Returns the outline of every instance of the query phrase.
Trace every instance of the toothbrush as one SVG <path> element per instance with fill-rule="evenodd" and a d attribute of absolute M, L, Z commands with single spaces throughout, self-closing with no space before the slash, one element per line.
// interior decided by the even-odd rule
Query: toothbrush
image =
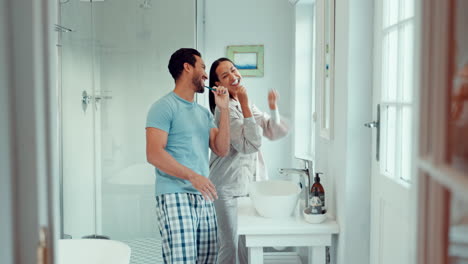
<path fill-rule="evenodd" d="M 212 91 L 216 91 L 217 90 L 208 86 L 203 86 L 206 88 Z"/>
<path fill-rule="evenodd" d="M 208 86 L 203 86 L 206 88 L 212 91 L 218 91 L 214 88 L 212 88 Z M 222 91 L 222 94 L 226 94 L 226 91 Z"/>

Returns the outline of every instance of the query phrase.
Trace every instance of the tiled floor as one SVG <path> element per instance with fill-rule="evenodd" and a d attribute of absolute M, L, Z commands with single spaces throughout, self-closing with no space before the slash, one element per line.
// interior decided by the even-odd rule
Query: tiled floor
<path fill-rule="evenodd" d="M 130 246 L 131 250 L 131 255 L 130 264 L 163 264 L 161 249 L 161 245 L 160 238 L 138 238 L 140 239 L 124 240 L 121 241 L 125 243 Z M 265 263 L 272 264 L 292 264 L 301 263 L 300 259 L 296 252 L 265 252 L 264 257 Z"/>
<path fill-rule="evenodd" d="M 138 238 L 140 239 L 125 240 L 121 241 L 130 246 L 131 250 L 131 255 L 130 264 L 159 264 L 163 263 L 161 249 L 161 245 L 160 238 Z"/>

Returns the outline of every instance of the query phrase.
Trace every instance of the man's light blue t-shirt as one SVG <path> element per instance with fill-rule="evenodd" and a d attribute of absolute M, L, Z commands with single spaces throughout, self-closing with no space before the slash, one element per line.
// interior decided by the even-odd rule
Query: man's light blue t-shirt
<path fill-rule="evenodd" d="M 146 127 L 152 127 L 160 129 L 168 133 L 167 144 L 165 150 L 175 159 L 181 164 L 189 168 L 195 172 L 206 177 L 209 177 L 209 162 L 208 158 L 210 129 L 216 127 L 212 115 L 206 108 L 201 106 L 195 102 L 190 102 L 183 99 L 173 92 L 171 92 L 163 97 L 152 105 L 148 113 Z M 201 194 L 192 185 L 189 181 L 167 174 L 156 168 L 156 196 L 168 193 L 194 193 Z"/>

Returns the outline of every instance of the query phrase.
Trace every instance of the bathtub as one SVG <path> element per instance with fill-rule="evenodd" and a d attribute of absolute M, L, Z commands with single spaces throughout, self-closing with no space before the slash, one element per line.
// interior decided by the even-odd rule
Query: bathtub
<path fill-rule="evenodd" d="M 120 264 L 129 264 L 130 260 L 131 250 L 129 246 L 122 242 L 118 241 L 102 239 L 59 239 L 57 247 L 57 254 L 58 264 L 101 264 L 105 263 Z"/>

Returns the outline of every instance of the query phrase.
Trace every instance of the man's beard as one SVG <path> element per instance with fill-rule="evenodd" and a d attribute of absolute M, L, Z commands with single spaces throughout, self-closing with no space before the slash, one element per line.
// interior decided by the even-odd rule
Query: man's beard
<path fill-rule="evenodd" d="M 196 88 L 196 93 L 204 93 L 205 90 L 203 85 L 202 84 L 201 80 L 197 78 L 193 78 L 192 81 L 192 82 Z"/>

